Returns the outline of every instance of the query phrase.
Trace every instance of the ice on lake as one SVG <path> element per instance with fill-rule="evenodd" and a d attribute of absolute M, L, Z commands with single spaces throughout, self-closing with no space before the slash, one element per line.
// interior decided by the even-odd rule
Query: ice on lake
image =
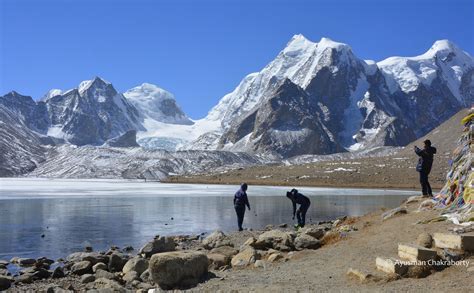
<path fill-rule="evenodd" d="M 154 182 L 115 180 L 98 180 L 9 178 L 0 180 L 0 258 L 8 259 L 13 256 L 32 257 L 44 256 L 57 258 L 63 257 L 72 252 L 83 250 L 84 246 L 91 245 L 97 250 L 108 248 L 112 245 L 122 246 L 131 245 L 137 249 L 156 235 L 171 235 L 207 233 L 217 229 L 228 231 L 236 231 L 236 218 L 232 203 L 233 195 L 239 186 L 233 185 L 168 184 Z M 345 215 L 358 216 L 384 207 L 388 208 L 398 206 L 402 200 L 416 193 L 412 191 L 365 189 L 309 188 L 298 188 L 300 192 L 310 197 L 312 202 L 307 218 L 314 222 L 332 219 Z M 269 224 L 292 223 L 292 203 L 284 196 L 291 187 L 249 186 L 248 194 L 252 210 L 246 214 L 244 226 L 248 228 L 259 229 Z"/>

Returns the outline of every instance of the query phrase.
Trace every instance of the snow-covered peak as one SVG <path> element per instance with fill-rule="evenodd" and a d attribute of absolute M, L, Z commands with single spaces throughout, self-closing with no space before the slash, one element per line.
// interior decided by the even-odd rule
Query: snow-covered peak
<path fill-rule="evenodd" d="M 175 100 L 174 95 L 167 91 L 153 84 L 148 83 L 144 83 L 129 90 L 124 93 L 124 94 L 128 99 L 133 100 L 138 100 L 143 101 L 150 100 L 161 101 L 165 99 L 170 99 Z"/>
<path fill-rule="evenodd" d="M 301 34 L 297 34 L 299 35 L 294 35 L 291 39 L 287 44 L 283 51 L 283 53 L 288 55 L 299 54 L 305 51 L 309 51 L 314 49 L 317 44 L 313 42 L 310 41 Z"/>
<path fill-rule="evenodd" d="M 319 50 L 329 48 L 333 48 L 339 51 L 345 49 L 351 50 L 350 46 L 344 43 L 336 42 L 328 38 L 324 37 L 323 37 L 318 44 Z"/>
<path fill-rule="evenodd" d="M 176 103 L 174 95 L 167 91 L 153 84 L 148 83 L 144 83 L 129 90 L 124 93 L 124 96 L 141 112 L 145 119 L 149 118 L 160 122 L 178 124 L 194 124 L 185 114 Z"/>
<path fill-rule="evenodd" d="M 92 86 L 95 85 L 110 85 L 111 83 L 99 77 L 95 77 L 95 78 L 91 80 L 87 80 L 83 81 L 79 84 L 78 90 L 81 95 L 86 91 Z"/>
<path fill-rule="evenodd" d="M 382 71 L 387 81 L 390 91 L 394 92 L 400 89 L 405 92 L 410 92 L 416 90 L 421 82 L 429 87 L 433 80 L 438 76 L 445 80 L 448 86 L 456 98 L 462 102 L 462 98 L 459 89 L 463 75 L 474 67 L 474 59 L 467 53 L 458 48 L 455 44 L 447 40 L 439 40 L 434 43 L 429 50 L 423 54 L 412 57 L 391 57 L 376 63 Z"/>
<path fill-rule="evenodd" d="M 41 99 L 41 101 L 46 101 L 55 96 L 61 95 L 64 92 L 60 89 L 50 89 Z"/>

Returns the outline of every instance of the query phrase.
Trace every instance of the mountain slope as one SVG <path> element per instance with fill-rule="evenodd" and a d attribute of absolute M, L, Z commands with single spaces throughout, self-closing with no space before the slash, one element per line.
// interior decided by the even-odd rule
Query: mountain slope
<path fill-rule="evenodd" d="M 325 38 L 316 43 L 309 41 L 301 35 L 295 35 L 274 60 L 259 72 L 251 74 L 244 78 L 234 91 L 224 96 L 204 120 L 214 122 L 220 126 L 201 136 L 187 148 L 224 149 L 256 152 L 271 150 L 274 142 L 281 145 L 273 145 L 275 155 L 282 156 L 295 155 L 308 153 L 323 154 L 329 150 L 333 152 L 341 149 L 330 146 L 339 145 L 350 151 L 366 149 L 381 146 L 403 146 L 428 132 L 474 100 L 474 62 L 471 56 L 447 41 L 437 41 L 425 54 L 415 57 L 394 57 L 377 63 L 358 59 L 348 45 L 335 42 Z M 289 151 L 293 146 L 293 142 L 284 138 L 285 133 L 275 134 L 275 128 L 269 127 L 264 131 L 254 128 L 249 133 L 249 121 L 258 113 L 275 110 L 264 106 L 273 99 L 287 79 L 305 92 L 312 107 L 312 115 L 322 123 L 320 129 L 311 135 L 320 142 L 320 148 L 305 148 L 298 152 Z M 263 134 L 273 138 L 264 147 L 257 147 Z M 235 135 L 244 129 L 247 135 Z M 303 128 L 295 128 L 294 131 L 303 131 Z M 297 100 L 298 93 L 293 99 Z"/>
<path fill-rule="evenodd" d="M 45 155 L 45 148 L 41 146 L 39 137 L 25 125 L 23 121 L 18 117 L 18 113 L 13 112 L 6 108 L 4 105 L 0 104 L 0 177 L 6 177 L 17 176 L 31 171 L 37 167 L 40 162 L 44 161 Z"/>

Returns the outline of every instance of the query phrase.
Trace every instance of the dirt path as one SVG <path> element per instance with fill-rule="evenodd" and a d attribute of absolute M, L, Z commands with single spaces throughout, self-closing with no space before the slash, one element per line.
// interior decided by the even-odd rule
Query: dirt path
<path fill-rule="evenodd" d="M 474 287 L 474 274 L 465 267 L 451 267 L 422 279 L 412 279 L 406 278 L 394 281 L 362 284 L 357 281 L 349 279 L 345 274 L 350 267 L 369 273 L 382 276 L 385 274 L 375 271 L 375 256 L 397 257 L 397 243 L 415 243 L 417 236 L 423 232 L 447 232 L 447 228 L 455 225 L 444 222 L 423 225 L 414 223 L 420 220 L 429 219 L 439 214 L 439 210 L 419 213 L 413 211 L 418 204 L 411 204 L 408 214 L 399 216 L 382 222 L 380 212 L 367 215 L 360 218 L 355 225 L 360 231 L 350 233 L 346 239 L 332 245 L 325 246 L 318 250 L 308 250 L 298 253 L 288 262 L 272 265 L 265 269 L 258 269 L 252 268 L 226 271 L 217 273 L 218 277 L 200 285 L 197 289 L 202 290 L 214 291 L 222 290 L 227 292 L 233 290 L 259 292 L 282 292 L 309 291 L 313 292 L 342 291 L 348 291 L 423 292 L 471 292 Z M 470 267 L 474 267 L 474 255 L 468 259 L 470 263 Z"/>

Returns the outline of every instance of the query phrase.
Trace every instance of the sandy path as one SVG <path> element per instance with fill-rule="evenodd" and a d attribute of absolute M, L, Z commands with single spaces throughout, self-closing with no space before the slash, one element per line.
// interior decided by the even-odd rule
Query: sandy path
<path fill-rule="evenodd" d="M 355 225 L 360 230 L 356 232 L 351 232 L 348 238 L 335 244 L 326 246 L 318 250 L 312 251 L 304 251 L 297 254 L 288 262 L 277 264 L 265 269 L 251 269 L 233 270 L 217 273 L 217 278 L 199 286 L 198 289 L 213 291 L 221 290 L 226 291 L 230 290 L 275 292 L 306 291 L 318 292 L 335 291 L 379 291 L 398 292 L 402 291 L 421 292 L 471 292 L 474 287 L 474 277 L 472 272 L 468 272 L 466 267 L 452 267 L 422 279 L 402 279 L 397 281 L 362 284 L 345 276 L 349 267 L 383 276 L 383 274 L 375 270 L 375 256 L 397 257 L 397 243 L 414 243 L 418 235 L 423 232 L 446 232 L 447 228 L 454 225 L 445 222 L 422 225 L 413 224 L 422 219 L 430 219 L 439 213 L 435 211 L 419 213 L 413 212 L 414 207 L 418 205 L 412 203 L 409 214 L 396 217 L 383 222 L 381 221 L 380 212 L 367 215 L 359 219 Z M 470 266 L 474 266 L 474 256 L 470 256 Z"/>

